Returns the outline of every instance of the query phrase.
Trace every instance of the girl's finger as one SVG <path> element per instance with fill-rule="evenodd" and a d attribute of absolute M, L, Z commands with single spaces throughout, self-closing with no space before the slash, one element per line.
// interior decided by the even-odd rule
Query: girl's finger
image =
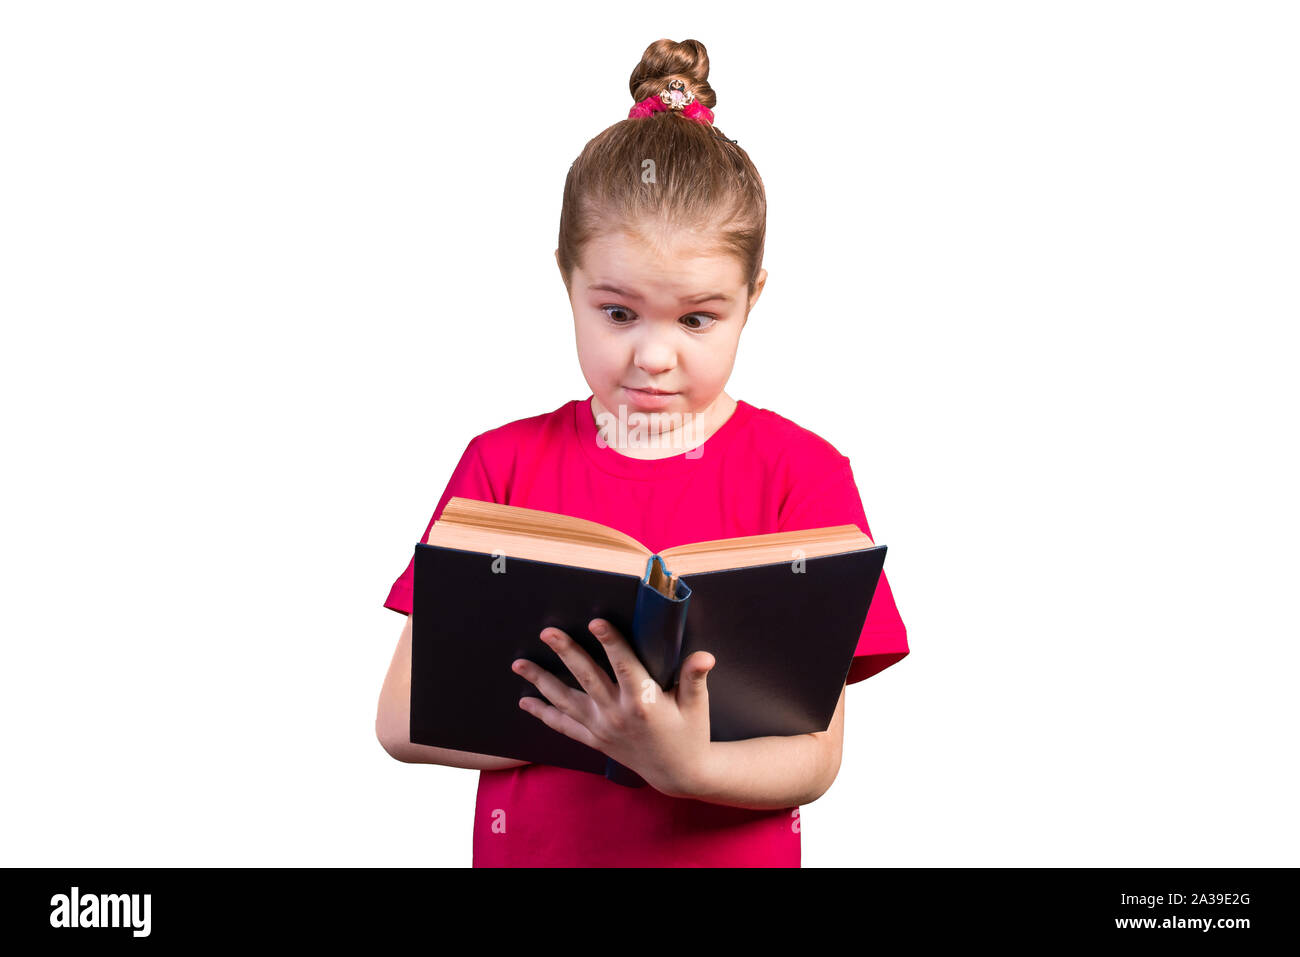
<path fill-rule="evenodd" d="M 511 666 L 513 671 L 533 684 L 545 697 L 548 701 L 558 709 L 577 718 L 585 717 L 584 699 L 589 706 L 590 701 L 587 696 L 573 689 L 550 672 L 533 662 L 526 659 L 517 659 Z"/>
<path fill-rule="evenodd" d="M 589 628 L 601 643 L 609 660 L 619 687 L 628 694 L 642 695 L 649 674 L 626 640 L 616 628 L 605 619 L 593 619 L 589 624 Z"/>
<path fill-rule="evenodd" d="M 615 685 L 603 670 L 597 666 L 588 653 L 562 630 L 557 628 L 545 628 L 541 634 L 542 639 L 557 654 L 590 698 L 600 707 L 613 706 L 617 697 Z"/>
<path fill-rule="evenodd" d="M 526 697 L 520 699 L 518 707 L 529 712 L 553 729 L 579 742 L 599 750 L 598 744 L 594 736 L 585 725 L 537 698 Z"/>

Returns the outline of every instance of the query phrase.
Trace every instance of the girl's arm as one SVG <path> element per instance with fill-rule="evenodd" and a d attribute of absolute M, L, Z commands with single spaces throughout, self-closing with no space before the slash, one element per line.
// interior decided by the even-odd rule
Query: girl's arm
<path fill-rule="evenodd" d="M 725 742 L 711 741 L 707 766 L 699 769 L 697 778 L 687 786 L 686 793 L 675 795 L 718 804 L 754 809 L 779 809 L 812 803 L 827 791 L 838 774 L 841 762 L 846 688 L 843 689 L 827 731 L 789 736 L 772 736 Z"/>
<path fill-rule="evenodd" d="M 381 691 L 376 720 L 376 732 L 378 739 L 390 756 L 405 763 L 427 763 L 461 768 L 485 770 L 498 770 L 516 767 L 530 763 L 525 761 L 412 743 L 409 735 L 410 714 L 411 652 L 412 616 L 408 615 Z"/>

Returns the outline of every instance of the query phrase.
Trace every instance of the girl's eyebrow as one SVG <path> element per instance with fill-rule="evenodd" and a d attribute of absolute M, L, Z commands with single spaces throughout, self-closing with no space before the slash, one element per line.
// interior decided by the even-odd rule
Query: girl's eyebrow
<path fill-rule="evenodd" d="M 642 298 L 638 292 L 623 289 L 607 282 L 590 285 L 589 290 L 593 291 L 597 290 L 611 292 L 635 301 Z M 732 302 L 732 296 L 722 293 L 705 293 L 694 296 L 681 297 L 680 302 L 695 304 L 712 301 Z"/>

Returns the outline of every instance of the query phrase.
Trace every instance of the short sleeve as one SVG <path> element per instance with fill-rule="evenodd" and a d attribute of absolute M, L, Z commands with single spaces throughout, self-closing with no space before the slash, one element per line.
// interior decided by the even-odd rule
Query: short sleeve
<path fill-rule="evenodd" d="M 489 502 L 497 502 L 484 460 L 480 437 L 476 437 L 466 447 L 419 541 L 424 541 L 432 525 L 440 516 L 448 501 L 454 496 Z M 411 614 L 412 604 L 414 569 L 414 556 L 412 555 L 405 570 L 396 580 L 391 587 L 384 607 L 407 615 Z"/>
<path fill-rule="evenodd" d="M 842 456 L 842 464 L 807 492 L 795 491 L 781 515 L 779 531 L 789 531 L 852 524 L 871 536 L 849 460 Z M 886 574 L 882 572 L 871 602 L 845 684 L 863 680 L 898 662 L 909 653 L 905 627 L 900 616 Z"/>

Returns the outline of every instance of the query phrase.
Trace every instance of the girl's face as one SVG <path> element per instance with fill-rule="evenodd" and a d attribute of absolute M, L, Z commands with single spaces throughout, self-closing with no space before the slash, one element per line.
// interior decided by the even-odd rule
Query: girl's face
<path fill-rule="evenodd" d="M 569 290 L 574 317 L 578 359 L 586 380 L 601 407 L 617 415 L 622 405 L 628 413 L 665 413 L 649 420 L 672 419 L 671 413 L 707 414 L 721 394 L 732 370 L 742 328 L 765 283 L 766 271 L 761 271 L 751 300 L 737 258 L 710 250 L 688 232 L 672 233 L 663 244 L 653 244 L 640 237 L 621 232 L 594 238 L 582 250 L 582 265 L 574 268 Z M 639 390 L 654 390 L 664 395 L 651 395 Z"/>

